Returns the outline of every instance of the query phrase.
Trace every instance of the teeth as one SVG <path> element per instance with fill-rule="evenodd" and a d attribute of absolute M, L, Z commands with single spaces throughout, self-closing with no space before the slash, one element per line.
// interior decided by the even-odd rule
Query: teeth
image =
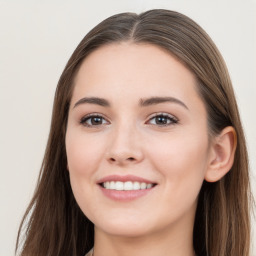
<path fill-rule="evenodd" d="M 126 190 L 133 190 L 133 182 L 129 181 L 127 182 L 125 182 L 123 187 L 125 191 Z"/>
<path fill-rule="evenodd" d="M 124 188 L 124 183 L 119 181 L 118 181 L 115 183 L 115 187 L 117 187 L 114 189 L 119 190 L 123 190 Z"/>
<path fill-rule="evenodd" d="M 153 184 L 147 184 L 146 187 L 147 185 L 147 189 L 152 188 Z"/>
<path fill-rule="evenodd" d="M 134 181 L 136 182 L 129 181 L 125 182 L 117 181 L 108 181 L 103 183 L 103 187 L 106 189 L 117 190 L 122 190 L 120 191 L 126 190 L 124 191 L 133 190 L 149 189 L 153 187 L 153 184 L 151 183 L 140 182 Z"/>
<path fill-rule="evenodd" d="M 147 184 L 143 182 L 143 183 L 140 184 L 140 188 L 142 189 L 146 189 L 147 187 Z M 148 185 L 152 185 L 153 184 L 148 184 Z"/>

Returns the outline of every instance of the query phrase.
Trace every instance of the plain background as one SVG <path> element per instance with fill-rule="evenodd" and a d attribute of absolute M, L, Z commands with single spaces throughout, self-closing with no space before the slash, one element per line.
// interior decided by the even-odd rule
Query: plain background
<path fill-rule="evenodd" d="M 69 57 L 79 42 L 90 29 L 104 19 L 113 14 L 130 11 L 139 13 L 154 8 L 164 8 L 178 11 L 187 15 L 196 21 L 205 29 L 215 42 L 223 55 L 231 75 L 247 139 L 250 158 L 252 181 L 252 187 L 256 187 L 256 83 L 256 0 L 217 0 L 213 1 L 201 0 L 151 0 L 146 1 L 138 0 L 130 0 L 58 1 L 50 1 L 0 0 L 0 115 L 1 119 L 0 146 L 0 248 L 0 256 L 14 255 L 15 241 L 20 220 L 33 194 L 45 148 L 50 124 L 52 106 L 55 89 L 58 79 Z M 252 254 L 256 255 L 255 247 Z M 253 225 L 256 231 L 254 220 Z"/>

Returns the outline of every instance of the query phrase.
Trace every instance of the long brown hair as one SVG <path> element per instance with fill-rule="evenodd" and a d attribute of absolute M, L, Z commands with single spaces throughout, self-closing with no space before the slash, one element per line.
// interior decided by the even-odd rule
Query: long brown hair
<path fill-rule="evenodd" d="M 142 43 L 149 43 L 165 49 L 175 56 L 197 76 L 198 91 L 207 109 L 208 116 L 209 136 L 216 136 L 225 126 L 233 126 L 237 133 L 237 147 L 233 167 L 220 181 L 213 183 L 204 182 L 200 192 L 194 227 L 194 248 L 197 255 L 224 256 L 248 256 L 250 244 L 250 218 L 249 214 L 250 192 L 248 168 L 248 160 L 245 139 L 231 82 L 225 63 L 215 45 L 203 29 L 188 17 L 176 12 L 159 9 L 145 12 L 139 15 L 132 13 L 124 13 L 113 16 L 103 21 L 88 33 L 80 43 L 69 60 L 59 80 L 55 96 L 50 132 L 47 146 L 34 196 L 28 207 L 21 223 L 16 245 L 16 251 L 20 247 L 22 256 L 83 255 L 93 247 L 94 241 L 94 230 L 93 225 L 84 215 L 75 201 L 70 184 L 65 146 L 65 137 L 69 106 L 74 85 L 73 81 L 83 60 L 93 51 L 103 45 L 123 41 L 130 41 L 137 44 Z M 20 238 L 23 232 L 24 236 L 23 242 Z"/>

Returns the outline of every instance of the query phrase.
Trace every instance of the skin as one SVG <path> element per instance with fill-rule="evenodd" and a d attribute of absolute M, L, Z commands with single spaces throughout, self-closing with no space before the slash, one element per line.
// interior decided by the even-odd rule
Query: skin
<path fill-rule="evenodd" d="M 77 202 L 84 213 L 95 225 L 95 256 L 135 255 L 166 255 L 185 256 L 194 255 L 193 248 L 193 226 L 198 194 L 205 178 L 215 181 L 224 175 L 228 170 L 221 169 L 220 162 L 229 157 L 231 150 L 227 153 L 209 139 L 208 133 L 206 109 L 196 90 L 196 80 L 193 74 L 172 55 L 154 45 L 125 42 L 104 46 L 91 53 L 83 62 L 75 79 L 75 85 L 70 106 L 66 137 L 66 148 L 72 189 Z M 156 182 L 157 186 L 148 194 L 137 199 L 125 202 L 110 199 L 103 194 L 97 183 L 101 178 L 112 174 L 123 175 L 131 174 Z M 140 102 L 151 97 L 172 97 L 183 103 L 171 102 L 165 102 L 141 107 Z M 103 106 L 93 103 L 76 103 L 85 97 L 98 97 L 107 100 L 111 106 Z M 154 117 L 155 113 L 171 115 L 176 121 L 168 120 L 168 125 L 159 124 Z M 228 134 L 219 139 L 227 148 L 232 146 L 232 130 L 228 129 L 224 134 Z M 91 125 L 92 119 L 87 119 L 87 123 L 81 123 L 81 119 L 85 120 L 85 116 L 96 113 L 102 116 L 98 125 Z"/>

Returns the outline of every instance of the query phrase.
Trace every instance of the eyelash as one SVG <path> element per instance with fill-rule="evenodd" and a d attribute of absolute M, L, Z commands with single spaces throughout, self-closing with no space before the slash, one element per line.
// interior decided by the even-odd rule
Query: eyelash
<path fill-rule="evenodd" d="M 177 118 L 169 114 L 165 113 L 156 113 L 151 117 L 150 117 L 149 121 L 145 122 L 147 123 L 145 124 L 156 125 L 160 127 L 164 127 L 177 124 L 179 122 Z M 81 124 L 89 128 L 95 128 L 98 126 L 105 125 L 110 122 L 106 121 L 105 117 L 100 114 L 94 113 L 92 113 L 81 118 L 80 123 Z M 169 123 L 165 124 L 157 124 L 155 121 L 155 124 L 150 124 L 150 121 L 157 118 L 166 118 Z M 92 118 L 101 118 L 99 119 L 104 120 L 107 122 L 96 125 L 93 125 L 92 122 Z M 87 123 L 88 120 L 91 120 L 90 124 Z"/>
<path fill-rule="evenodd" d="M 101 118 L 103 121 L 103 119 L 105 120 L 104 116 L 101 115 L 96 113 L 92 113 L 92 114 L 87 115 L 81 118 L 80 123 L 81 124 L 85 126 L 90 128 L 98 126 L 103 125 L 103 124 L 98 125 L 88 124 L 86 122 L 91 119 L 92 121 L 92 118 Z"/>
<path fill-rule="evenodd" d="M 165 118 L 167 119 L 169 123 L 165 124 L 151 124 L 153 125 L 157 125 L 163 127 L 177 124 L 178 123 L 178 119 L 172 115 L 165 113 L 156 113 L 149 119 L 150 120 L 146 122 L 149 123 L 149 121 L 150 121 L 157 118 Z"/>

